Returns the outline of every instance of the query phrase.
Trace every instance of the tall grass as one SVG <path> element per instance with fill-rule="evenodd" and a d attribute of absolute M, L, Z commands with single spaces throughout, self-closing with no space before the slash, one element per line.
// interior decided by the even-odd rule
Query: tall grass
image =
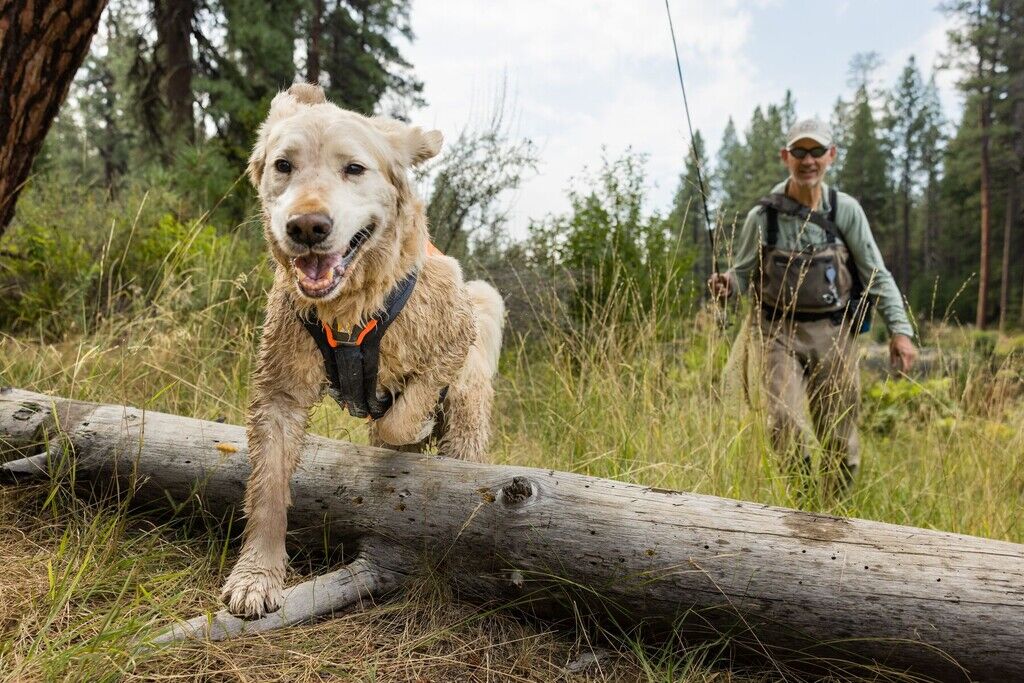
<path fill-rule="evenodd" d="M 572 471 L 650 485 L 1024 542 L 1024 407 L 1019 396 L 1024 365 L 1019 342 L 981 338 L 954 329 L 932 334 L 946 380 L 894 380 L 866 375 L 862 472 L 848 498 L 816 496 L 819 481 L 796 481 L 769 447 L 762 409 L 746 404 L 738 376 L 745 364 L 727 362 L 743 312 L 732 310 L 725 328 L 705 309 L 685 315 L 658 294 L 640 303 L 631 287 L 621 286 L 577 324 L 519 327 L 509 335 L 501 362 L 491 455 L 493 461 Z M 122 509 L 90 506 L 58 488 L 2 489 L 0 501 L 0 558 L 0 671 L 9 679 L 104 680 L 177 676 L 256 680 L 343 678 L 374 680 L 500 679 L 541 680 L 577 677 L 564 667 L 588 642 L 572 642 L 502 614 L 453 604 L 442 589 L 429 583 L 402 601 L 324 624 L 219 645 L 194 643 L 165 652 L 141 651 L 136 645 L 169 621 L 217 607 L 216 591 L 229 565 L 228 530 L 151 523 Z M 189 252 L 187 231 L 170 251 L 151 279 L 129 281 L 146 305 L 107 309 L 76 333 L 0 335 L 0 384 L 93 401 L 123 403 L 204 418 L 242 422 L 268 271 L 244 235 L 220 235 L 210 249 Z M 651 651 L 627 639 L 582 676 L 700 680 L 718 676 L 709 649 Z M 310 430 L 323 435 L 365 442 L 365 426 L 326 402 L 315 410 Z M 137 227 L 133 240 L 144 241 L 160 221 Z M 322 571 L 313 559 L 293 564 L 293 571 Z M 205 229 L 199 222 L 188 229 L 198 236 Z M 174 249 L 192 256 L 175 261 Z"/>

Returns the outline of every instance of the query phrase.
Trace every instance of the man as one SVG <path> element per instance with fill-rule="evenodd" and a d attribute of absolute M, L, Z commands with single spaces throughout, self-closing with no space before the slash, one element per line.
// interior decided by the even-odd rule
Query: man
<path fill-rule="evenodd" d="M 870 301 L 876 302 L 890 334 L 890 358 L 895 371 L 907 372 L 918 354 L 912 341 L 913 333 L 900 292 L 884 264 L 861 206 L 852 196 L 829 189 L 822 181 L 837 154 L 828 126 L 810 118 L 794 124 L 779 155 L 790 173 L 787 180 L 779 184 L 749 212 L 738 238 L 734 267 L 725 273 L 713 273 L 708 284 L 715 296 L 724 297 L 750 289 L 755 299 L 752 330 L 762 346 L 771 433 L 775 447 L 789 462 L 810 471 L 809 437 L 814 434 L 824 449 L 828 490 L 851 483 L 860 460 L 857 422 L 859 407 L 859 373 L 855 336 L 870 325 Z M 801 457 L 795 464 L 791 460 L 797 452 Z"/>

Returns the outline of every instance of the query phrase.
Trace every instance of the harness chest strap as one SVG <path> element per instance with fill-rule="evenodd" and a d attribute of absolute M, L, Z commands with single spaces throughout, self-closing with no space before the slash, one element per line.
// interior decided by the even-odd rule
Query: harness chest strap
<path fill-rule="evenodd" d="M 313 313 L 308 317 L 299 316 L 302 323 L 315 342 L 323 357 L 332 397 L 354 417 L 380 419 L 393 404 L 394 396 L 378 397 L 376 389 L 379 369 L 380 342 L 387 329 L 400 313 L 410 297 L 417 281 L 417 273 L 414 271 L 396 285 L 389 294 L 382 309 L 373 315 L 365 325 L 357 326 L 347 333 L 333 328 L 321 320 Z"/>
<path fill-rule="evenodd" d="M 839 232 L 835 222 L 837 213 L 838 201 L 838 194 L 835 188 L 829 188 L 829 211 L 827 215 L 812 210 L 783 193 L 776 193 L 765 196 L 758 203 L 763 206 L 766 214 L 766 247 L 774 248 L 778 240 L 779 230 L 778 217 L 779 213 L 796 217 L 815 224 L 822 228 L 833 243 L 839 241 Z"/>

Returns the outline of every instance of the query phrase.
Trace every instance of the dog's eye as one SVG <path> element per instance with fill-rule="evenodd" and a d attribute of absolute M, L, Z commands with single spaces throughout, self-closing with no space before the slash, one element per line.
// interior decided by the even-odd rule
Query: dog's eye
<path fill-rule="evenodd" d="M 344 171 L 346 175 L 353 175 L 357 176 L 362 174 L 366 171 L 365 167 L 357 163 L 351 163 L 345 166 Z"/>
<path fill-rule="evenodd" d="M 292 166 L 290 162 L 284 159 L 278 159 L 274 165 L 276 170 L 281 173 L 285 174 L 289 174 L 292 170 Z"/>

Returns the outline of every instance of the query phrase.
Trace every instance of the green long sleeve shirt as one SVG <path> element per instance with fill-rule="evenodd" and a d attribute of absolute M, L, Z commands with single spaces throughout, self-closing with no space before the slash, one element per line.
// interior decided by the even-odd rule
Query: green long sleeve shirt
<path fill-rule="evenodd" d="M 890 334 L 902 334 L 912 337 L 913 331 L 898 287 L 885 265 L 870 228 L 866 215 L 857 200 L 842 192 L 838 192 L 835 223 L 869 294 L 877 299 L 877 307 L 885 322 Z M 730 272 L 734 274 L 741 293 L 747 290 L 751 274 L 758 266 L 766 229 L 766 217 L 760 206 L 756 206 L 748 214 L 737 240 L 734 265 Z M 798 218 L 779 214 L 778 218 L 779 232 L 776 246 L 781 249 L 795 251 L 829 242 L 827 234 L 817 225 Z M 828 202 L 828 187 L 823 184 L 820 212 L 828 213 L 831 208 Z M 784 192 L 785 182 L 780 182 L 770 192 L 779 193 Z"/>

